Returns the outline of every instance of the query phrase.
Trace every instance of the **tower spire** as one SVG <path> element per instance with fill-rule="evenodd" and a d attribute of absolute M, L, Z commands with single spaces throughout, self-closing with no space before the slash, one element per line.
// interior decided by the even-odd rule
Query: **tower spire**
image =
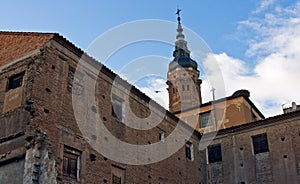
<path fill-rule="evenodd" d="M 190 52 L 187 46 L 187 42 L 183 33 L 183 29 L 181 23 L 181 18 L 180 14 L 181 10 L 177 8 L 177 12 L 176 12 L 178 24 L 177 27 L 177 32 L 175 44 L 175 49 L 173 52 L 173 59 L 169 65 L 168 77 L 167 85 L 168 83 L 169 103 L 169 108 L 170 112 L 177 112 L 185 108 L 199 105 L 202 103 L 201 96 L 201 88 L 200 86 L 202 81 L 199 78 L 199 71 L 197 68 L 197 62 L 193 60 L 190 56 Z"/>
<path fill-rule="evenodd" d="M 176 11 L 177 16 L 178 24 L 182 24 L 180 22 L 181 17 L 180 19 L 180 15 L 181 9 L 178 9 L 177 7 L 177 13 Z"/>

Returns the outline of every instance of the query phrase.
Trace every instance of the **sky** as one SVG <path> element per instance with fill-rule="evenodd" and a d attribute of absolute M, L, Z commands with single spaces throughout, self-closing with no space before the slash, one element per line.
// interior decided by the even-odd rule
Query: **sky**
<path fill-rule="evenodd" d="M 297 83 L 300 76 L 300 1 L 292 0 L 244 0 L 240 1 L 232 0 L 221 1 L 217 0 L 154 0 L 150 1 L 136 0 L 118 1 L 114 0 L 108 1 L 98 0 L 82 1 L 78 0 L 68 1 L 61 1 L 55 0 L 49 1 L 27 0 L 29 1 L 3 0 L 0 7 L 0 30 L 9 31 L 57 32 L 83 50 L 88 50 L 93 42 L 100 36 L 117 27 L 133 21 L 152 19 L 167 21 L 177 24 L 175 12 L 178 7 L 182 10 L 181 17 L 184 30 L 190 29 L 203 39 L 212 52 L 210 56 L 218 63 L 225 86 L 225 94 L 220 95 L 217 88 L 216 93 L 217 98 L 232 95 L 236 90 L 245 89 L 250 90 L 250 98 L 266 117 L 282 114 L 282 107 L 290 107 L 293 100 L 300 105 L 300 87 Z M 151 55 L 158 55 L 172 60 L 173 45 L 153 42 L 144 42 L 126 46 L 115 52 L 105 64 L 114 71 L 124 77 L 122 70 L 141 57 Z M 167 74 L 163 76 L 147 77 L 133 83 L 145 93 L 167 108 L 168 100 L 165 82 Z M 201 69 L 202 88 L 203 102 L 212 101 L 211 87 L 208 80 L 209 76 Z M 167 33 L 162 31 L 162 35 L 176 37 L 176 30 Z M 196 57 L 197 51 L 191 49 L 191 56 Z M 210 62 L 209 56 L 202 63 Z M 187 43 L 192 42 L 186 34 Z M 153 27 L 148 29 L 159 29 L 159 27 Z M 124 37 L 128 36 L 124 32 Z"/>

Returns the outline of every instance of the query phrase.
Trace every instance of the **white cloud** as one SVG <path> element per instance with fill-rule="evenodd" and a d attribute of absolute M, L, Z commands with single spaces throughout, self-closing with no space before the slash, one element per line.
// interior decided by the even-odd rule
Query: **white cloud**
<path fill-rule="evenodd" d="M 147 86 L 145 87 L 138 87 L 142 92 L 146 94 L 159 104 L 165 108 L 168 109 L 168 103 L 169 105 L 168 98 L 168 93 L 166 89 L 167 87 L 166 82 L 164 79 L 158 78 L 148 78 L 146 82 L 147 82 Z"/>
<path fill-rule="evenodd" d="M 273 4 L 274 4 L 275 0 L 262 0 L 256 10 L 253 11 L 253 13 L 259 13 L 263 11 L 267 8 Z"/>
<path fill-rule="evenodd" d="M 217 98 L 221 98 L 225 96 L 230 96 L 237 90 L 242 89 L 246 89 L 250 91 L 250 97 L 254 103 L 263 113 L 267 117 L 277 115 L 282 113 L 282 104 L 286 104 L 285 107 L 290 105 L 293 100 L 300 104 L 300 85 L 297 84 L 300 77 L 300 2 L 295 4 L 294 6 L 284 7 L 277 6 L 273 11 L 266 13 L 262 16 L 257 15 L 268 7 L 272 5 L 274 1 L 266 1 L 261 2 L 260 6 L 254 12 L 248 20 L 239 22 L 238 29 L 240 31 L 248 33 L 247 38 L 249 48 L 246 53 L 254 61 L 252 65 L 240 59 L 234 58 L 226 53 L 222 53 L 209 55 L 205 62 L 208 67 L 215 68 L 216 66 L 210 62 L 212 60 L 217 61 L 217 64 L 221 71 L 225 86 L 225 95 L 218 94 L 218 88 L 216 91 Z M 159 79 L 148 79 L 148 87 L 140 87 L 141 90 L 163 106 L 168 109 L 168 94 L 166 88 L 165 80 Z M 211 80 L 215 80 L 213 73 L 206 72 L 204 76 L 200 76 L 203 80 L 202 86 L 202 97 L 204 102 L 212 101 L 211 87 Z M 157 94 L 155 91 L 159 91 Z"/>
<path fill-rule="evenodd" d="M 226 53 L 216 54 L 214 56 L 220 66 L 223 76 L 227 95 L 231 95 L 235 90 L 242 89 L 248 89 L 251 93 L 251 97 L 255 103 L 262 111 L 267 116 L 272 116 L 282 113 L 281 105 L 285 103 L 293 101 L 300 102 L 300 86 L 297 85 L 300 78 L 300 11 L 300 3 L 297 3 L 293 6 L 282 8 L 276 8 L 274 12 L 266 14 L 263 18 L 252 17 L 248 20 L 240 22 L 239 29 L 247 29 L 252 31 L 252 37 L 249 41 L 249 48 L 246 52 L 256 63 L 251 70 L 247 66 L 244 61 L 228 56 Z"/>

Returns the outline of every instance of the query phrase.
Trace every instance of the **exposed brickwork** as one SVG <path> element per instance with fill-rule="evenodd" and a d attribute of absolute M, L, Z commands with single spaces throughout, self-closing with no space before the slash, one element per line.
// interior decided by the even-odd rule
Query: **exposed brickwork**
<path fill-rule="evenodd" d="M 72 104 L 72 95 L 68 87 L 69 67 L 76 68 L 76 64 L 79 60 L 80 50 L 74 47 L 63 38 L 57 37 L 48 42 L 44 43 L 43 48 L 33 55 L 3 69 L 0 78 L 2 89 L 0 95 L 1 123 L 5 121 L 5 126 L 1 127 L 6 133 L 2 135 L 3 140 L 8 140 L 4 138 L 10 136 L 12 146 L 20 145 L 16 148 L 6 146 L 9 141 L 4 141 L 0 145 L 6 148 L 1 154 L 8 154 L 22 148 L 20 154 L 25 156 L 23 183 L 112 183 L 112 173 L 115 166 L 124 169 L 125 173 L 126 183 L 197 183 L 201 182 L 199 163 L 198 141 L 200 137 L 199 133 L 195 132 L 190 140 L 194 147 L 194 161 L 188 160 L 185 155 L 185 148 L 183 147 L 176 153 L 167 159 L 154 164 L 135 166 L 118 163 L 106 158 L 91 147 L 86 140 L 91 138 L 98 139 L 97 135 L 91 134 L 89 138 L 83 136 L 75 120 Z M 116 118 L 112 116 L 111 107 L 111 91 L 121 98 L 125 98 L 129 93 L 130 97 L 130 107 L 126 107 L 127 110 L 131 109 L 137 117 L 144 118 L 149 116 L 149 98 L 135 88 L 130 89 L 129 85 L 121 79 L 121 84 L 116 87 L 112 88 L 113 79 L 116 75 L 103 66 L 102 71 L 97 78 L 96 95 L 97 107 L 82 107 L 83 112 L 92 114 L 98 111 L 108 130 L 116 137 L 128 143 L 140 145 L 159 142 L 158 133 L 163 130 L 166 137 L 171 133 L 179 120 L 168 112 L 158 127 L 145 131 L 139 131 L 127 127 Z M 78 179 L 72 179 L 63 175 L 63 168 L 64 150 L 66 146 L 78 151 L 80 155 L 80 173 Z M 16 92 L 21 96 L 18 102 L 6 108 L 5 102 L 7 77 L 25 71 L 23 86 L 16 88 Z M 164 110 L 158 104 L 154 104 L 156 110 L 153 121 L 159 120 L 158 114 Z M 83 93 L 88 95 L 92 92 L 87 89 L 75 87 L 79 95 Z M 83 71 L 83 81 L 89 80 L 93 76 Z M 12 135 L 23 130 L 26 134 L 16 139 Z M 87 56 L 87 61 L 97 67 L 102 66 Z M 15 34 L 16 41 L 23 42 L 22 34 Z M 22 116 L 18 119 L 10 119 L 10 114 L 19 116 L 17 112 Z M 183 142 L 187 140 L 178 138 L 178 141 Z M 186 131 L 194 131 L 187 126 Z M 22 139 L 21 145 L 16 143 Z M 37 46 L 30 49 L 38 49 Z"/>
<path fill-rule="evenodd" d="M 6 35 L 14 35 L 16 43 L 29 41 L 28 48 L 15 54 L 15 58 L 7 59 L 0 69 L 0 180 L 7 183 L 17 182 L 30 183 L 112 183 L 113 174 L 127 183 L 240 183 L 299 183 L 300 179 L 300 111 L 294 112 L 263 120 L 263 116 L 256 108 L 248 98 L 240 95 L 218 102 L 231 101 L 227 107 L 226 117 L 235 120 L 248 120 L 253 118 L 253 114 L 261 120 L 236 126 L 235 123 L 224 123 L 225 127 L 218 132 L 212 143 L 205 142 L 217 132 L 205 133 L 199 144 L 201 134 L 195 131 L 189 140 L 193 145 L 193 161 L 186 157 L 185 146 L 166 159 L 156 163 L 138 166 L 124 164 L 116 162 L 99 153 L 89 144 L 87 140 L 102 141 L 110 141 L 92 129 L 80 129 L 75 120 L 72 104 L 71 88 L 75 90 L 76 96 L 84 94 L 88 97 L 92 95 L 91 86 L 80 85 L 94 78 L 97 79 L 96 88 L 96 105 L 85 104 L 79 107 L 89 118 L 99 113 L 104 125 L 115 137 L 125 142 L 137 145 L 146 145 L 159 141 L 159 133 L 164 131 L 166 139 L 180 120 L 156 103 L 152 104 L 154 115 L 151 123 L 156 123 L 160 121 L 159 113 L 166 112 L 161 122 L 156 127 L 149 130 L 139 131 L 125 126 L 122 122 L 112 115 L 111 93 L 122 99 L 129 95 L 129 105 L 125 108 L 126 112 L 130 109 L 138 118 L 144 118 L 150 115 L 150 98 L 121 79 L 120 84 L 113 87 L 113 82 L 117 75 L 88 56 L 82 56 L 91 66 L 101 70 L 98 76 L 82 70 L 76 86 L 68 81 L 74 78 L 70 72 L 76 65 L 83 52 L 65 39 L 55 34 L 40 34 L 40 39 L 37 33 L 0 33 Z M 268 142 L 268 151 L 254 155 L 252 136 L 266 133 Z M 222 161 L 208 163 L 206 146 L 202 149 L 204 142 L 211 145 L 220 144 L 221 148 Z M 13 98 L 7 89 L 8 77 L 24 72 L 23 84 L 13 91 L 17 98 Z M 73 161 L 76 160 L 76 168 L 70 177 L 71 167 L 63 168 L 66 158 L 66 153 L 72 156 Z M 188 125 L 184 124 L 183 129 L 187 131 L 194 131 Z M 193 112 L 199 113 L 199 108 L 184 111 L 189 113 Z M 177 142 L 185 143 L 186 140 L 179 136 Z M 210 104 L 203 104 L 204 110 L 209 110 Z M 130 116 L 126 116 L 132 122 L 139 123 Z M 10 177 L 16 172 L 21 174 L 14 178 Z M 89 134 L 81 134 L 86 130 Z M 92 123 L 86 125 L 92 127 Z M 23 57 L 19 60 L 11 61 Z"/>

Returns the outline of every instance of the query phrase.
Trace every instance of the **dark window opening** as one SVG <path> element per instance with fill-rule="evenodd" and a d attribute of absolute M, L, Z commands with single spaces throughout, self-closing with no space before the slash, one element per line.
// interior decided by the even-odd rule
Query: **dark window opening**
<path fill-rule="evenodd" d="M 251 112 L 252 116 L 252 120 L 254 121 L 258 119 L 257 118 L 255 114 L 253 113 L 255 112 Z"/>
<path fill-rule="evenodd" d="M 267 135 L 268 134 L 265 133 L 261 134 L 253 136 L 252 137 L 253 144 L 254 154 L 264 153 L 265 152 L 269 152 L 268 144 Z"/>
<path fill-rule="evenodd" d="M 189 91 L 189 85 L 187 85 L 187 91 Z"/>
<path fill-rule="evenodd" d="M 182 85 L 182 91 L 185 91 L 185 87 L 186 86 Z"/>
<path fill-rule="evenodd" d="M 222 160 L 221 144 L 216 144 L 218 145 L 214 145 L 208 146 L 208 162 L 210 163 L 221 162 Z"/>
<path fill-rule="evenodd" d="M 18 87 L 22 86 L 23 82 L 23 79 L 25 72 L 21 72 L 21 73 L 15 75 L 8 78 L 7 92 L 8 91 L 12 89 L 18 88 Z"/>
<path fill-rule="evenodd" d="M 186 158 L 190 160 L 193 160 L 193 144 L 192 143 L 188 141 L 187 143 L 186 141 L 185 150 Z"/>
<path fill-rule="evenodd" d="M 112 100 L 112 116 L 118 118 L 119 120 L 123 122 L 124 118 L 124 104 L 123 100 L 120 99 L 116 97 L 113 97 Z"/>

